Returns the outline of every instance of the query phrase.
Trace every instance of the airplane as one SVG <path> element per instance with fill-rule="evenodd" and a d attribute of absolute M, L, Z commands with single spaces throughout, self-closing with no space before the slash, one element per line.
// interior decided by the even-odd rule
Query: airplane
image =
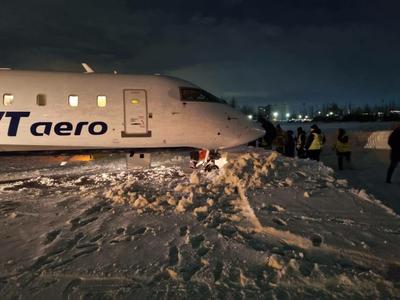
<path fill-rule="evenodd" d="M 86 153 L 109 151 L 121 151 L 129 153 L 145 153 L 157 150 L 180 149 L 203 149 L 216 151 L 246 144 L 263 136 L 265 132 L 260 126 L 216 97 L 190 82 L 173 77 L 157 75 L 132 75 L 96 73 L 86 65 L 87 72 L 79 73 L 36 71 L 20 71 L 8 69 L 0 69 L 0 142 L 0 155 L 8 155 Z"/>

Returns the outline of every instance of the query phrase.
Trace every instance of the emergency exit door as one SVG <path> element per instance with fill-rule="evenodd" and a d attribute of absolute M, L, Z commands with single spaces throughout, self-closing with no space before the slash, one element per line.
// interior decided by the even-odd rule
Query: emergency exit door
<path fill-rule="evenodd" d="M 128 89 L 124 91 L 124 132 L 122 132 L 122 137 L 137 137 L 150 136 L 151 134 L 148 129 L 147 96 L 145 90 L 138 90 Z"/>

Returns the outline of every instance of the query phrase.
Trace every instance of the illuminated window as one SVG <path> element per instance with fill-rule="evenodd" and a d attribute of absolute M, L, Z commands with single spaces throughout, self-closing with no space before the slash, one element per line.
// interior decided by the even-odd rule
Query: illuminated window
<path fill-rule="evenodd" d="M 4 105 L 6 105 L 7 106 L 12 104 L 14 100 L 14 95 L 10 94 L 4 94 L 3 97 L 3 101 Z"/>
<path fill-rule="evenodd" d="M 77 107 L 79 103 L 79 97 L 76 95 L 70 95 L 69 98 L 69 105 L 72 107 Z"/>
<path fill-rule="evenodd" d="M 45 106 L 46 104 L 46 95 L 42 94 L 38 94 L 37 97 L 36 102 L 38 106 Z"/>
<path fill-rule="evenodd" d="M 99 95 L 98 97 L 97 95 L 97 103 L 98 107 L 105 107 L 107 104 L 107 97 L 103 95 Z"/>

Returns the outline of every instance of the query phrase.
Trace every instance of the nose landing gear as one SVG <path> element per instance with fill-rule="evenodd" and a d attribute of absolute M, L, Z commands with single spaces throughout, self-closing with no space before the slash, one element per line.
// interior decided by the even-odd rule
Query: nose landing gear
<path fill-rule="evenodd" d="M 217 150 L 209 150 L 201 149 L 203 150 L 193 151 L 190 154 L 190 167 L 194 169 L 200 169 L 204 168 L 205 171 L 209 172 L 213 170 L 219 169 L 217 165 L 215 164 L 215 160 L 220 158 L 221 156 L 218 152 Z"/>

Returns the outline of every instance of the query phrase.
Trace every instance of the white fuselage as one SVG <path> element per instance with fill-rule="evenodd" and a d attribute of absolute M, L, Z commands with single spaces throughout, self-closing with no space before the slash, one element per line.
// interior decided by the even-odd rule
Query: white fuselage
<path fill-rule="evenodd" d="M 264 131 L 245 116 L 222 102 L 185 101 L 182 97 L 182 88 L 200 89 L 191 83 L 175 78 L 159 76 L 67 73 L 49 72 L 16 71 L 1 70 L 0 75 L 0 152 L 90 149 L 127 149 L 172 148 L 186 147 L 204 149 L 223 149 L 247 143 L 263 135 Z"/>

